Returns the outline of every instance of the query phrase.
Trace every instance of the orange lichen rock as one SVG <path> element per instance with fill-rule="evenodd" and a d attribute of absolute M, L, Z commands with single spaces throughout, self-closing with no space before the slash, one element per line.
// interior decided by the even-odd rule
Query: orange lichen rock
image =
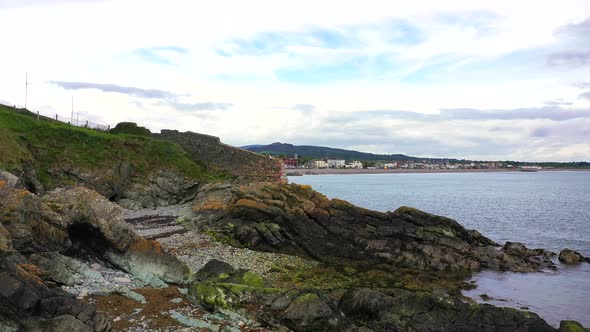
<path fill-rule="evenodd" d="M 226 208 L 227 206 L 223 203 L 219 201 L 208 201 L 210 202 L 206 202 L 202 207 L 198 207 L 199 211 L 208 210 L 222 210 Z"/>
<path fill-rule="evenodd" d="M 23 279 L 27 279 L 32 281 L 39 285 L 44 284 L 42 277 L 44 273 L 44 271 L 35 265 L 26 263 L 16 265 L 16 272 L 18 273 L 19 277 Z"/>
<path fill-rule="evenodd" d="M 264 210 L 269 208 L 269 206 L 259 201 L 252 200 L 250 199 L 239 199 L 235 204 L 235 206 L 239 207 L 240 206 L 253 208 L 260 209 Z"/>
<path fill-rule="evenodd" d="M 141 238 L 130 245 L 129 251 L 139 252 L 146 253 L 162 254 L 162 248 L 160 243 L 154 240 L 149 240 Z"/>

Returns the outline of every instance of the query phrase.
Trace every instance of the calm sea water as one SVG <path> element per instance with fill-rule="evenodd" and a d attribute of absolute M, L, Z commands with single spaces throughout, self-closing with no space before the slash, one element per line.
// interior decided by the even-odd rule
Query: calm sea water
<path fill-rule="evenodd" d="M 590 172 L 562 171 L 554 172 L 449 173 L 329 175 L 289 177 L 290 182 L 310 185 L 316 190 L 332 198 L 342 198 L 362 207 L 382 211 L 393 210 L 404 205 L 414 207 L 428 212 L 453 218 L 469 229 L 476 229 L 486 236 L 499 243 L 510 241 L 524 242 L 530 248 L 546 248 L 557 252 L 567 247 L 590 257 Z M 496 299 L 493 304 L 520 308 L 527 307 L 555 325 L 562 319 L 575 319 L 590 327 L 590 264 L 583 264 L 577 267 L 559 266 L 558 272 L 531 273 L 533 274 L 484 272 L 473 277 L 479 287 L 464 294 L 479 299 L 479 295 L 484 293 Z"/>

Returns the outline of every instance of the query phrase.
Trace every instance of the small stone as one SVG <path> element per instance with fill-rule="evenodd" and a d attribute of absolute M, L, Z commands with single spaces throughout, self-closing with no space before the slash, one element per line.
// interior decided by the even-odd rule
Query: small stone
<path fill-rule="evenodd" d="M 181 298 L 175 298 L 169 301 L 170 302 L 176 304 L 178 304 L 182 302 L 184 300 Z"/>
<path fill-rule="evenodd" d="M 96 271 L 100 270 L 102 267 L 101 265 L 97 263 L 93 263 L 92 265 L 91 263 L 91 268 Z"/>
<path fill-rule="evenodd" d="M 121 320 L 121 318 L 122 317 L 118 316 L 112 320 L 114 321 L 112 322 L 116 322 Z"/>
<path fill-rule="evenodd" d="M 239 327 L 244 327 L 245 325 L 245 323 L 243 321 L 239 321 L 238 324 Z"/>

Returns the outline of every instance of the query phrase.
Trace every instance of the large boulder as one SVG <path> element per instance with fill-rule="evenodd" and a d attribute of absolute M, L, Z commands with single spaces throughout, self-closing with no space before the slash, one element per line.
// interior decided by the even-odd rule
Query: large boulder
<path fill-rule="evenodd" d="M 402 207 L 393 212 L 378 212 L 361 208 L 339 199 L 330 199 L 306 186 L 281 184 L 257 183 L 243 186 L 217 184 L 204 186 L 195 199 L 193 221 L 195 226 L 228 235 L 247 247 L 259 250 L 292 254 L 309 257 L 330 263 L 340 263 L 362 265 L 386 264 L 391 266 L 438 270 L 466 270 L 471 271 L 487 268 L 498 270 L 531 271 L 554 265 L 550 259 L 551 253 L 536 249 L 532 250 L 520 245 L 508 245 L 502 250 L 497 249 L 495 243 L 474 230 L 467 230 L 455 220 L 431 214 L 408 207 Z"/>

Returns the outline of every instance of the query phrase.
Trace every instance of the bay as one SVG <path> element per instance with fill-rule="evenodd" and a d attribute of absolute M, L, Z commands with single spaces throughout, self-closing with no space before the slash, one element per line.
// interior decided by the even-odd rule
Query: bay
<path fill-rule="evenodd" d="M 290 177 L 290 182 L 310 185 L 316 190 L 332 198 L 340 198 L 362 207 L 382 211 L 392 211 L 401 206 L 410 206 L 435 214 L 453 218 L 469 229 L 476 229 L 499 244 L 507 241 L 522 242 L 530 248 L 543 248 L 558 252 L 564 248 L 574 249 L 586 256 L 590 255 L 590 171 L 544 171 L 537 172 L 457 173 L 412 173 L 390 174 L 322 175 L 309 175 Z M 573 267 L 559 264 L 556 272 L 549 271 L 538 273 L 503 273 L 484 271 L 472 276 L 478 287 L 463 294 L 481 302 L 481 293 L 490 296 L 494 305 L 507 306 L 534 311 L 556 327 L 561 319 L 574 319 L 590 327 L 590 263 Z"/>

